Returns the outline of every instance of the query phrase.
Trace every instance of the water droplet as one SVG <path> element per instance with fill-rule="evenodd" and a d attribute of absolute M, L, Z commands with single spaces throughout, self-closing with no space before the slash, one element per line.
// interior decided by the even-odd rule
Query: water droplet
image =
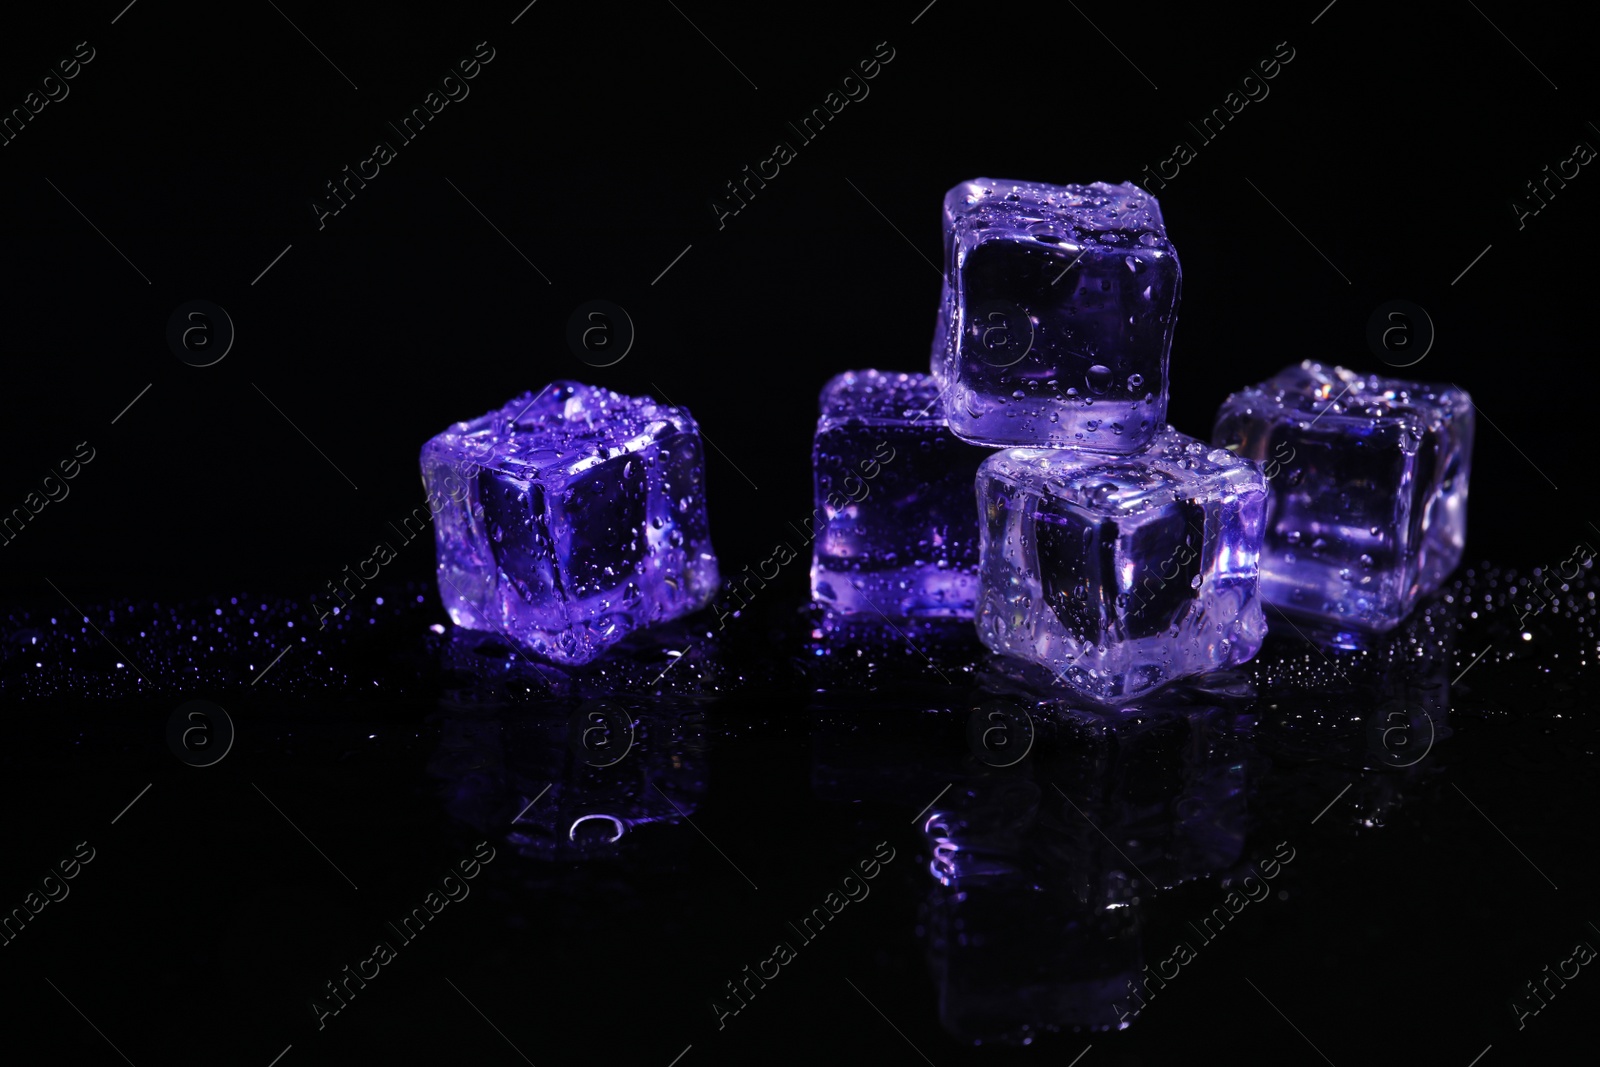
<path fill-rule="evenodd" d="M 1144 381 L 1143 376 L 1137 373 L 1133 373 L 1128 376 L 1127 381 L 1130 390 L 1136 390 L 1142 386 Z"/>
<path fill-rule="evenodd" d="M 1096 364 L 1090 367 L 1086 373 L 1086 384 L 1091 391 L 1097 394 L 1102 394 L 1109 390 L 1112 383 L 1112 372 L 1107 366 Z"/>

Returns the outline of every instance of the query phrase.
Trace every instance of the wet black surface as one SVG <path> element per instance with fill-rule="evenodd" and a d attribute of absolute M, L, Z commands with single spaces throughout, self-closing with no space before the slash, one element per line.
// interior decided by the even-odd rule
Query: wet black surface
<path fill-rule="evenodd" d="M 82 605 L 95 627 L 46 608 L 7 618 L 0 683 L 11 730 L 5 770 L 8 835 L 7 907 L 37 888 L 68 894 L 12 928 L 4 959 L 10 1003 L 71 1015 L 48 981 L 134 1062 L 231 1062 L 328 1062 L 351 1056 L 518 1062 L 574 1062 L 599 1055 L 649 1063 L 785 1061 L 1005 1062 L 1026 1045 L 1052 1062 L 1153 1063 L 1184 1053 L 1286 1062 L 1468 1062 L 1491 1044 L 1527 1063 L 1581 1033 L 1589 996 L 1581 969 L 1538 1013 L 1524 985 L 1600 938 L 1590 921 L 1595 880 L 1585 823 L 1594 806 L 1596 613 L 1587 570 L 1519 626 L 1528 578 L 1484 566 L 1464 573 L 1393 636 L 1362 652 L 1322 646 L 1275 613 L 1269 646 L 1247 668 L 1108 716 L 985 654 L 964 627 L 828 630 L 816 614 L 776 600 L 716 636 L 689 624 L 652 634 L 582 673 L 533 664 L 494 639 L 450 629 L 427 591 L 395 588 L 320 632 L 302 609 L 260 598 Z M 68 1061 L 110 1054 L 98 1035 L 62 1017 Z M 39 881 L 73 852 L 93 854 L 70 881 Z M 233 742 L 216 712 L 189 720 L 195 699 L 226 710 Z M 324 984 L 347 980 L 342 1011 Z M 465 861 L 472 880 L 441 881 Z"/>

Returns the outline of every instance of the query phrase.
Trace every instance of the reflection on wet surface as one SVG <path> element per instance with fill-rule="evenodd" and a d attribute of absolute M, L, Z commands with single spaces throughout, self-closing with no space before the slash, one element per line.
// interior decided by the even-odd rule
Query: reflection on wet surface
<path fill-rule="evenodd" d="M 1501 846 L 1493 828 L 1449 788 L 1461 736 L 1527 720 L 1541 726 L 1506 744 L 1507 765 L 1559 780 L 1585 770 L 1583 744 L 1569 744 L 1593 685 L 1597 619 L 1585 569 L 1545 611 L 1525 611 L 1528 580 L 1506 571 L 1468 572 L 1393 633 L 1358 646 L 1273 614 L 1263 652 L 1245 667 L 1111 711 L 1080 703 L 1047 675 L 986 653 L 965 623 L 840 621 L 788 602 L 717 631 L 698 618 L 635 637 L 604 660 L 576 672 L 533 661 L 499 640 L 436 624 L 437 608 L 408 589 L 300 641 L 298 607 L 286 601 L 223 597 L 182 605 L 85 605 L 97 628 L 50 611 L 11 611 L 0 634 L 0 692 L 14 709 L 138 709 L 159 724 L 185 699 L 206 698 L 230 710 L 241 740 L 220 770 L 252 757 L 285 767 L 351 751 L 397 779 L 417 780 L 452 824 L 509 847 L 533 871 L 507 909 L 536 915 L 546 887 L 566 891 L 564 907 L 602 883 L 607 902 L 648 901 L 668 866 L 679 887 L 746 890 L 740 875 L 786 872 L 807 900 L 821 859 L 791 852 L 787 826 L 725 813 L 789 799 L 762 793 L 763 776 L 805 775 L 786 817 L 850 830 L 836 850 L 848 860 L 886 837 L 903 846 L 896 876 L 914 867 L 915 907 L 897 911 L 890 879 L 851 937 L 888 943 L 913 922 L 939 1024 L 960 1042 L 1018 1044 L 1054 1031 L 1149 1028 L 1178 1002 L 1166 990 L 1198 979 L 1188 967 L 1225 930 L 1270 928 L 1311 844 L 1383 834 L 1414 804 L 1440 820 L 1430 829 L 1461 851 Z M 765 947 L 761 931 L 741 929 L 729 954 Z M 726 825 L 759 827 L 743 840 L 716 839 L 716 812 Z M 716 929 L 716 916 L 685 917 L 685 930 Z M 1460 814 L 1438 814 L 1441 792 Z M 791 913 L 771 904 L 774 927 Z M 274 714 L 294 724 L 271 734 Z"/>

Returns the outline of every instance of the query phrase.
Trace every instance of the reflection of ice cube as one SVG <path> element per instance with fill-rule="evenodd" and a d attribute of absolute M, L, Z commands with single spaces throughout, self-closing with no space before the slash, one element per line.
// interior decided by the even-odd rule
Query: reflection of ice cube
<path fill-rule="evenodd" d="M 623 696 L 577 703 L 570 701 L 518 705 L 514 713 L 487 691 L 466 688 L 446 695 L 440 744 L 428 770 L 443 782 L 446 808 L 453 817 L 508 844 L 530 858 L 565 861 L 615 855 L 630 846 L 632 835 L 642 827 L 660 823 L 673 824 L 697 810 L 705 775 L 704 712 L 692 707 Z"/>
<path fill-rule="evenodd" d="M 638 627 L 681 616 L 706 605 L 719 579 L 707 527 L 702 451 L 697 425 L 685 410 L 572 382 L 557 381 L 537 395 L 526 394 L 471 422 L 460 423 L 429 441 L 422 450 L 422 470 L 435 520 L 440 594 L 458 626 L 502 632 L 533 651 L 560 663 L 583 664 Z"/>
<path fill-rule="evenodd" d="M 932 353 L 933 372 L 950 392 L 947 399 L 951 429 L 965 439 L 988 444 L 1080 448 L 1128 454 L 1144 448 L 1166 423 L 1168 358 L 1181 286 L 1181 271 L 1155 198 L 1132 184 L 1053 185 L 979 178 L 952 187 L 944 200 L 945 284 Z"/>
<path fill-rule="evenodd" d="M 1105 703 L 1123 703 L 1168 682 L 1245 662 L 1257 652 L 1265 633 L 1256 569 L 1265 498 L 1262 475 L 1255 465 L 1168 428 L 1143 455 L 1118 457 L 1063 450 L 1018 449 L 997 453 L 984 462 L 977 479 L 981 524 L 979 636 L 991 649 L 1042 664 L 1072 689 Z"/>
<path fill-rule="evenodd" d="M 976 594 L 977 533 L 972 482 L 985 451 L 955 438 L 946 424 L 937 386 L 929 375 L 864 370 L 837 375 L 823 390 L 813 453 L 815 497 L 812 579 L 813 598 L 841 613 L 863 615 L 871 619 L 917 617 L 971 618 Z"/>
<path fill-rule="evenodd" d="M 1247 746 L 1236 714 L 1213 707 L 1182 704 L 1135 722 L 1057 724 L 1031 756 L 1030 770 L 984 771 L 961 778 L 938 799 L 922 825 L 932 853 L 926 922 L 943 1026 L 956 1037 L 975 1042 L 1025 1043 L 1044 1032 L 1066 1029 L 1101 1030 L 1125 1026 L 1143 961 L 1140 933 L 1141 914 L 1156 891 L 1227 869 L 1240 858 L 1247 821 Z M 1002 707 L 1008 696 L 997 691 L 984 703 Z"/>
<path fill-rule="evenodd" d="M 1368 632 L 1392 629 L 1422 597 L 1438 589 L 1460 561 L 1465 538 L 1466 506 L 1475 414 L 1468 394 L 1454 386 L 1425 384 L 1356 373 L 1307 361 L 1229 397 L 1218 412 L 1212 440 L 1267 466 L 1270 498 L 1261 559 L 1261 581 L 1264 598 L 1285 609 Z"/>

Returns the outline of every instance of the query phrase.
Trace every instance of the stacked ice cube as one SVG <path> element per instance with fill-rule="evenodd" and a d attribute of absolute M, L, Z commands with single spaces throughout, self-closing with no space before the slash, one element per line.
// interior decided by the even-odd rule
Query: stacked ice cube
<path fill-rule="evenodd" d="M 842 375 L 824 388 L 815 454 L 818 506 L 830 520 L 814 544 L 813 597 L 844 613 L 972 617 L 989 648 L 1046 665 L 1074 690 L 1115 703 L 1177 678 L 1246 660 L 1259 648 L 1264 631 L 1256 569 L 1267 490 L 1255 465 L 1166 428 L 1166 369 L 1182 276 L 1154 197 L 1132 185 L 1055 186 L 980 178 L 958 185 L 944 197 L 944 286 L 933 345 L 933 378 L 863 371 Z M 876 443 L 894 436 L 906 444 L 894 452 L 894 478 L 842 507 L 825 507 L 839 470 L 853 470 Z"/>
<path fill-rule="evenodd" d="M 944 200 L 945 282 L 932 353 L 932 377 L 860 372 L 839 376 L 825 388 L 815 452 L 819 510 L 835 467 L 848 469 L 875 438 L 915 434 L 921 446 L 897 449 L 894 486 L 915 486 L 832 510 L 814 553 L 813 596 L 839 611 L 910 617 L 932 614 L 974 617 L 981 639 L 994 650 L 1043 663 L 1073 689 L 1108 702 L 1130 698 L 1180 677 L 1242 662 L 1256 652 L 1266 631 L 1258 594 L 1257 564 L 1266 488 L 1256 465 L 1166 427 L 1167 365 L 1181 284 L 1181 271 L 1154 198 L 1131 184 L 1061 186 L 979 179 L 953 187 Z M 947 504 L 958 493 L 967 499 L 962 515 Z"/>
<path fill-rule="evenodd" d="M 980 179 L 956 186 L 945 199 L 946 282 L 933 358 L 935 372 L 950 391 L 951 430 L 966 439 L 1009 448 L 986 459 L 977 476 L 980 535 L 978 634 L 991 649 L 1044 664 L 1073 689 L 1108 703 L 1131 699 L 1170 681 L 1243 662 L 1255 654 L 1266 634 L 1256 571 L 1267 489 L 1255 465 L 1166 426 L 1168 360 L 1181 290 L 1181 268 L 1155 199 L 1132 184 L 1048 185 Z M 1013 325 L 1027 334 L 1022 345 L 991 331 Z"/>

